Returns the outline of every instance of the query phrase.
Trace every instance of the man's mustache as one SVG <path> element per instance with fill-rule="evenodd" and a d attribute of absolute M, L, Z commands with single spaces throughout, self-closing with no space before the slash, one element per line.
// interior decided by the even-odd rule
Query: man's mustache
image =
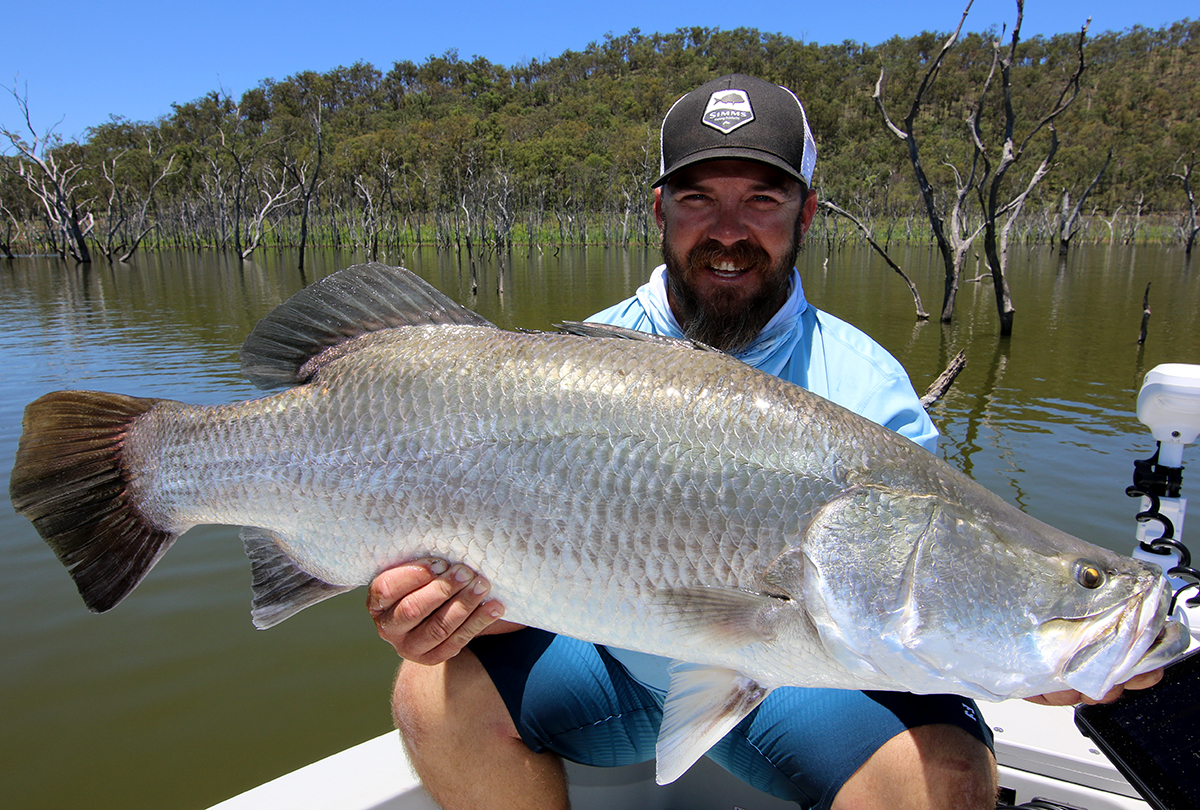
<path fill-rule="evenodd" d="M 691 270 L 699 270 L 712 266 L 718 266 L 726 263 L 741 270 L 752 270 L 765 271 L 770 265 L 770 255 L 759 246 L 744 242 L 740 242 L 727 246 L 715 240 L 710 240 L 695 247 L 688 255 L 688 262 Z"/>

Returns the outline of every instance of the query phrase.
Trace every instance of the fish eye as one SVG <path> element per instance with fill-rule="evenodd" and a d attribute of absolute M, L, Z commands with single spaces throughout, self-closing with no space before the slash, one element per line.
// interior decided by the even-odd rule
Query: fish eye
<path fill-rule="evenodd" d="M 1105 576 L 1102 570 L 1092 563 L 1088 561 L 1081 561 L 1076 562 L 1075 569 L 1075 577 L 1078 583 L 1085 588 L 1090 589 L 1096 589 L 1103 585 L 1105 581 Z"/>

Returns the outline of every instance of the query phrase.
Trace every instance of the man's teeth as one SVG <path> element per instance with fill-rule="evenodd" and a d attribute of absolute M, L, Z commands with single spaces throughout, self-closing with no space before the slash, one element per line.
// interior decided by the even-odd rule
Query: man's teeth
<path fill-rule="evenodd" d="M 731 276 L 735 276 L 743 272 L 743 270 L 730 262 L 719 262 L 711 265 L 712 270 L 719 275 Z"/>

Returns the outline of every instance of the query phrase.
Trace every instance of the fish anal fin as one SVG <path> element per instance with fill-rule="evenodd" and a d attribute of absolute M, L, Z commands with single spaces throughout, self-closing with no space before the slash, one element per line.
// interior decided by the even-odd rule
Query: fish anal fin
<path fill-rule="evenodd" d="M 268 530 L 255 527 L 242 528 L 240 535 L 252 568 L 252 619 L 256 628 L 265 629 L 281 622 L 307 607 L 350 590 L 356 586 L 340 586 L 326 582 L 302 570 L 283 549 L 285 545 L 281 536 Z"/>
<path fill-rule="evenodd" d="M 240 351 L 242 373 L 259 388 L 267 389 L 282 386 L 293 386 L 304 382 L 314 366 L 311 361 L 326 351 L 372 332 L 406 326 L 441 324 L 491 326 L 489 321 L 453 300 L 407 269 L 373 262 L 346 267 L 299 291 L 264 317 L 250 333 Z"/>
<path fill-rule="evenodd" d="M 718 741 L 760 704 L 773 689 L 762 686 L 746 675 L 729 669 L 677 662 L 670 669 L 671 682 L 664 706 L 664 713 L 656 748 L 656 782 L 661 785 L 669 784 L 681 776 Z"/>

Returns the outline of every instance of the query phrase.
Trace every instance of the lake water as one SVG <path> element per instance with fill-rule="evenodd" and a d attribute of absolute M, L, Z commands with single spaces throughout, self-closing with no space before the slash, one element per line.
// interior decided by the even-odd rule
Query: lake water
<path fill-rule="evenodd" d="M 102 618 L 87 613 L 67 574 L 28 524 L 4 498 L 0 504 L 0 701 L 0 776 L 5 806 L 27 808 L 200 808 L 389 729 L 389 684 L 397 662 L 390 648 L 378 640 L 363 605 L 364 590 L 327 601 L 264 633 L 249 622 L 249 570 L 234 528 L 200 527 L 186 534 L 131 597 Z M 1143 374 L 1161 362 L 1200 362 L 1200 288 L 1181 251 L 1164 248 L 1083 248 L 1061 267 L 1047 249 L 1014 257 L 1011 283 L 1017 312 L 1014 337 L 999 339 L 991 287 L 964 283 L 954 323 L 916 322 L 909 290 L 872 253 L 846 250 L 826 255 L 815 245 L 800 261 L 810 301 L 865 329 L 903 361 L 921 392 L 960 348 L 967 351 L 968 367 L 931 415 L 943 434 L 941 452 L 951 463 L 1037 517 L 1106 547 L 1126 552 L 1132 546 L 1134 502 L 1124 495 L 1134 459 L 1150 455 L 1154 442 L 1132 413 Z M 44 393 L 61 388 L 90 388 L 216 404 L 258 394 L 238 373 L 237 349 L 257 320 L 298 288 L 362 257 L 331 252 L 314 255 L 306 277 L 295 270 L 295 255 L 259 255 L 244 265 L 220 255 L 169 253 L 140 256 L 129 266 L 80 269 L 46 258 L 0 263 L 0 472 L 6 489 L 25 403 Z M 482 265 L 479 292 L 471 295 L 466 258 L 424 249 L 380 258 L 415 269 L 447 293 L 504 327 L 545 328 L 554 321 L 580 319 L 633 292 L 658 260 L 652 251 L 592 250 L 518 251 L 504 259 L 504 293 L 497 293 L 495 261 Z M 930 251 L 914 248 L 895 257 L 918 282 L 927 311 L 940 311 L 941 282 Z M 1136 344 L 1147 281 L 1153 313 L 1145 346 Z"/>

